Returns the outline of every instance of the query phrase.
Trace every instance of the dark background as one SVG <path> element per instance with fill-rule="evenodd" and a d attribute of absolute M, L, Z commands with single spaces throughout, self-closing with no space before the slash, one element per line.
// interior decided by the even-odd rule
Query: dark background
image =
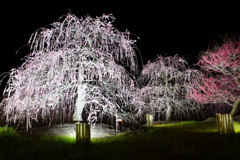
<path fill-rule="evenodd" d="M 199 53 L 213 47 L 214 43 L 222 43 L 222 38 L 226 34 L 235 36 L 239 35 L 240 27 L 240 9 L 235 1 L 214 2 L 210 1 L 205 2 L 201 1 L 174 1 L 170 0 L 162 1 L 139 0 L 131 1 L 103 1 L 83 0 L 73 1 L 69 0 L 63 1 L 32 1 L 28 2 L 23 0 L 19 2 L 13 2 L 9 1 L 6 3 L 1 2 L 0 21 L 1 21 L 0 66 L 0 74 L 18 66 L 23 62 L 22 58 L 29 53 L 28 48 L 23 46 L 27 43 L 31 35 L 38 27 L 43 27 L 57 20 L 61 16 L 70 12 L 79 17 L 89 15 L 92 17 L 100 16 L 104 13 L 107 14 L 112 13 L 117 20 L 112 24 L 121 31 L 129 30 L 132 35 L 132 39 L 137 39 L 137 46 L 142 55 L 144 65 L 150 60 L 156 59 L 157 55 L 173 55 L 177 54 L 183 57 L 188 61 L 190 65 L 196 63 Z M 19 50 L 17 54 L 15 52 Z"/>

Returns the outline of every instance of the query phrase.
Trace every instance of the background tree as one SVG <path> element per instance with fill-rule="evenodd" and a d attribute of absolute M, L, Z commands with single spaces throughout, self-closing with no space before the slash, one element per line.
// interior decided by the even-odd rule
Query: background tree
<path fill-rule="evenodd" d="M 204 52 L 197 63 L 199 67 L 207 73 L 194 81 L 194 86 L 188 97 L 193 99 L 198 102 L 207 104 L 208 103 L 225 103 L 229 105 L 232 109 L 230 113 L 232 116 L 235 114 L 240 102 L 240 81 L 239 83 L 240 77 L 240 41 L 226 40 L 222 46 L 216 46 L 214 49 Z"/>
<path fill-rule="evenodd" d="M 129 121 L 133 120 L 130 105 L 135 87 L 133 76 L 137 72 L 136 57 L 133 47 L 135 41 L 129 39 L 130 32 L 120 32 L 111 25 L 115 18 L 111 15 L 105 15 L 94 19 L 88 16 L 85 18 L 79 18 L 69 13 L 68 15 L 61 17 L 59 21 L 51 24 L 49 28 L 41 28 L 34 32 L 29 41 L 30 47 L 30 54 L 25 57 L 25 62 L 18 68 L 11 70 L 1 105 L 3 115 L 6 119 L 7 124 L 26 124 L 26 128 L 32 127 L 32 123 L 41 121 L 50 125 L 53 122 L 62 122 L 65 120 L 71 121 L 72 117 L 78 121 L 82 120 L 82 111 L 85 107 L 88 117 L 88 123 L 94 123 L 101 120 L 105 117 L 112 121 L 119 118 Z"/>
<path fill-rule="evenodd" d="M 189 69 L 187 62 L 183 59 L 177 56 L 173 56 L 165 57 L 160 56 L 156 60 L 145 65 L 138 80 L 141 88 L 137 91 L 137 95 L 133 102 L 138 108 L 138 116 L 142 116 L 148 113 L 157 114 L 160 120 L 160 116 L 164 116 L 166 120 L 170 120 L 173 113 L 180 118 L 184 117 L 188 117 L 190 112 L 192 113 L 196 111 L 201 106 L 198 104 L 191 100 L 186 99 L 185 96 L 188 90 L 188 86 L 192 83 L 192 80 L 197 77 L 200 73 L 196 70 Z"/>

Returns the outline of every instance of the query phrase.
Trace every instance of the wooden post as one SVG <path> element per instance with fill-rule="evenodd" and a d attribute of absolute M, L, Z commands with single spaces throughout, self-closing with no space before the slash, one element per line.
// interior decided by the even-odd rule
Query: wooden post
<path fill-rule="evenodd" d="M 153 115 L 151 114 L 146 114 L 147 127 L 152 127 L 153 125 Z"/>
<path fill-rule="evenodd" d="M 224 114 L 216 113 L 216 122 L 217 120 L 218 133 L 222 135 L 232 134 L 234 133 L 233 118 L 230 114 Z"/>
<path fill-rule="evenodd" d="M 90 125 L 85 123 L 81 123 L 77 122 L 76 125 L 76 143 L 79 144 L 89 144 L 90 142 L 91 135 L 90 134 Z"/>

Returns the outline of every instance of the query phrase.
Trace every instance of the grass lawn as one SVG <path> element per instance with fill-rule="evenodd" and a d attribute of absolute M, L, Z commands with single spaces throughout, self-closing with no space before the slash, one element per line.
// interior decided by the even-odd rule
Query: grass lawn
<path fill-rule="evenodd" d="M 91 144 L 87 145 L 75 145 L 75 139 L 66 137 L 44 137 L 37 139 L 23 137 L 17 134 L 11 129 L 6 130 L 4 127 L 0 127 L 0 160 L 10 159 L 11 160 L 18 160 L 22 159 L 27 160 L 47 160 L 45 159 L 54 160 L 66 159 L 73 160 L 71 159 L 86 160 L 90 159 L 99 160 L 110 160 L 119 159 L 123 160 L 146 159 L 150 160 L 175 159 L 175 160 L 182 159 L 225 159 L 240 159 L 240 124 L 235 121 L 235 130 L 236 134 L 229 136 L 222 136 L 217 133 L 216 123 L 206 123 L 189 121 L 191 122 L 184 122 L 172 124 L 156 125 L 154 127 L 139 131 L 120 134 L 120 135 L 111 138 L 93 139 L 91 140 Z"/>

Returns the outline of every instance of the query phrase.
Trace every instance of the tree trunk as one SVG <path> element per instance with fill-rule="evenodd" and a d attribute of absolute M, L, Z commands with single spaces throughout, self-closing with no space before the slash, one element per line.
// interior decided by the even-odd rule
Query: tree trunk
<path fill-rule="evenodd" d="M 166 116 L 166 121 L 172 120 L 171 119 L 172 107 L 169 102 L 169 100 L 168 98 L 166 103 L 167 107 Z M 168 76 L 168 72 L 165 72 L 165 80 L 166 84 L 165 85 L 166 89 L 169 89 L 168 80 L 169 82 Z"/>
<path fill-rule="evenodd" d="M 90 125 L 85 123 L 81 123 L 77 122 L 76 125 L 76 143 L 79 144 L 89 144 L 90 142 L 90 136 L 91 138 L 90 131 Z"/>
<path fill-rule="evenodd" d="M 116 110 L 115 116 L 116 120 L 115 121 L 116 129 L 115 127 L 117 133 L 118 131 L 119 133 L 119 128 L 118 119 L 118 115 Z"/>
<path fill-rule="evenodd" d="M 172 107 L 169 103 L 168 101 L 167 106 L 166 117 L 166 121 L 172 120 L 171 119 Z"/>
<path fill-rule="evenodd" d="M 234 104 L 233 105 L 232 112 L 231 110 L 230 114 L 232 117 L 235 113 L 237 109 L 240 102 L 240 100 L 236 100 Z"/>
<path fill-rule="evenodd" d="M 233 119 L 232 115 L 228 114 L 224 114 L 216 113 L 216 117 L 218 129 L 218 133 L 222 135 L 224 135 L 233 134 L 234 132 Z"/>
<path fill-rule="evenodd" d="M 73 117 L 73 121 L 83 121 L 82 116 L 82 112 L 85 105 L 86 88 L 87 88 L 86 84 L 83 83 L 84 79 L 84 74 L 82 69 L 79 69 L 78 76 L 78 80 L 79 82 L 77 92 L 76 106 L 74 112 Z"/>

